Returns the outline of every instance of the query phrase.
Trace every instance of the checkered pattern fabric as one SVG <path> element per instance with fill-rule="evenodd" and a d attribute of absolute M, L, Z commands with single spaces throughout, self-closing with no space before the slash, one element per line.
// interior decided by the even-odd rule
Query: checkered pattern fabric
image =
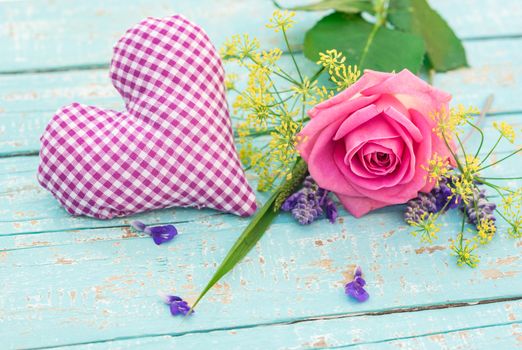
<path fill-rule="evenodd" d="M 72 215 L 85 215 L 103 219 L 128 215 L 146 210 L 176 206 L 201 208 L 206 207 L 243 216 L 252 215 L 256 208 L 255 197 L 247 182 L 236 152 L 225 96 L 223 68 L 217 52 L 202 29 L 181 16 L 176 15 L 163 19 L 148 18 L 129 30 L 116 44 L 110 70 L 111 81 L 125 101 L 126 111 L 122 112 L 74 103 L 58 110 L 48 125 L 41 139 L 40 163 L 38 171 L 38 179 Z"/>

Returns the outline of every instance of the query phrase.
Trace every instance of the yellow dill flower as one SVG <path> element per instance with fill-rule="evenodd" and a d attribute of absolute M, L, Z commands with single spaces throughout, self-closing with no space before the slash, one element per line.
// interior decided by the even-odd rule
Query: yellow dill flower
<path fill-rule="evenodd" d="M 456 108 L 452 108 L 448 111 L 444 106 L 438 111 L 431 113 L 430 116 L 436 123 L 435 131 L 440 138 L 446 137 L 449 140 L 451 140 L 455 134 L 460 134 L 461 130 L 458 128 L 463 125 L 473 117 L 474 115 L 479 113 L 478 109 L 474 107 L 467 107 L 467 108 L 462 105 L 458 105 Z"/>
<path fill-rule="evenodd" d="M 332 75 L 337 67 L 344 65 L 346 58 L 342 53 L 334 49 L 328 50 L 324 53 L 322 52 L 319 53 L 319 61 L 316 63 L 328 69 L 329 74 Z"/>
<path fill-rule="evenodd" d="M 344 65 L 337 66 L 334 70 L 331 76 L 331 80 L 337 85 L 337 91 L 345 90 L 347 88 L 357 81 L 361 73 L 356 66 L 348 66 Z"/>
<path fill-rule="evenodd" d="M 286 176 L 290 173 L 291 167 L 297 158 L 298 153 L 295 147 L 296 145 L 296 135 L 299 127 L 298 123 L 293 120 L 291 116 L 283 116 L 280 125 L 274 127 L 275 131 L 271 132 L 271 140 L 269 144 L 271 158 L 271 162 L 278 165 L 274 169 L 274 173 L 278 175 L 282 175 Z"/>
<path fill-rule="evenodd" d="M 473 240 L 463 239 L 463 233 L 459 233 L 456 240 L 452 240 L 450 246 L 453 255 L 457 257 L 457 265 L 461 266 L 465 264 L 473 268 L 477 266 L 480 261 L 479 257 L 473 252 L 477 247 L 477 243 Z"/>
<path fill-rule="evenodd" d="M 264 65 L 271 66 L 275 65 L 277 61 L 281 58 L 282 54 L 282 50 L 278 48 L 276 48 L 266 51 L 262 51 L 260 56 L 260 60 Z"/>
<path fill-rule="evenodd" d="M 511 227 L 508 230 L 509 235 L 515 238 L 518 238 L 522 237 L 522 188 L 518 188 L 516 191 L 509 193 L 509 195 L 503 197 L 501 206 L 503 215 Z"/>
<path fill-rule="evenodd" d="M 463 167 L 463 173 L 466 177 L 470 178 L 478 174 L 480 167 L 480 159 L 472 155 L 466 155 L 465 163 Z"/>
<path fill-rule="evenodd" d="M 324 86 L 318 87 L 320 86 L 316 86 L 313 91 L 314 93 L 309 101 L 306 101 L 311 105 L 315 105 L 331 98 L 335 95 L 334 91 L 326 89 L 326 87 Z"/>
<path fill-rule="evenodd" d="M 266 26 L 268 28 L 274 29 L 275 32 L 279 32 L 281 30 L 285 31 L 290 28 L 296 23 L 294 20 L 295 12 L 286 10 L 282 11 L 280 10 L 275 10 L 272 17 L 269 22 Z"/>
<path fill-rule="evenodd" d="M 440 179 L 447 176 L 449 173 L 450 168 L 448 159 L 440 156 L 435 152 L 432 157 L 429 161 L 427 166 L 421 164 L 421 168 L 428 172 L 428 179 L 430 183 L 435 181 L 435 185 L 438 185 Z"/>
<path fill-rule="evenodd" d="M 500 124 L 494 121 L 493 126 L 493 127 L 499 131 L 503 137 L 507 139 L 510 143 L 514 143 L 516 135 L 513 127 L 509 124 L 505 122 L 501 122 Z"/>
<path fill-rule="evenodd" d="M 220 54 L 221 58 L 225 61 L 236 59 L 237 59 L 238 55 L 238 48 L 240 36 L 236 35 L 235 35 L 230 38 L 228 38 L 220 49 Z"/>
<path fill-rule="evenodd" d="M 231 90 L 235 89 L 235 84 L 238 79 L 238 75 L 236 74 L 230 73 L 232 74 L 226 74 L 225 79 L 225 87 L 227 90 Z"/>
<path fill-rule="evenodd" d="M 302 84 L 296 85 L 292 85 L 291 90 L 295 92 L 297 94 L 304 98 L 308 98 L 312 96 L 313 96 L 317 86 L 317 81 L 311 82 L 310 81 L 308 77 L 304 77 L 303 82 Z"/>
<path fill-rule="evenodd" d="M 484 244 L 485 244 L 489 243 L 492 239 L 496 232 L 496 228 L 495 223 L 493 220 L 489 219 L 485 219 L 483 218 L 478 222 L 477 227 L 477 231 L 478 239 L 479 243 Z"/>
<path fill-rule="evenodd" d="M 431 243 L 438 238 L 437 234 L 440 230 L 440 225 L 436 221 L 438 215 L 432 213 L 428 214 L 427 213 L 423 213 L 420 221 L 410 221 L 407 223 L 411 226 L 417 228 L 410 233 L 415 237 L 420 236 L 421 242 L 426 243 Z"/>
<path fill-rule="evenodd" d="M 456 177 L 453 182 L 453 186 L 451 187 L 451 191 L 453 196 L 460 196 L 465 204 L 469 204 L 472 199 L 474 194 L 473 190 L 474 188 L 473 177 L 469 178 L 465 176 Z"/>

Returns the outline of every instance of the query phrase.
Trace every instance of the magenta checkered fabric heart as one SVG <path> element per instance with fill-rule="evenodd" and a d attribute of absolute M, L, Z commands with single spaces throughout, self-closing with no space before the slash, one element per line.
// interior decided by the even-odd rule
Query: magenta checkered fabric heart
<path fill-rule="evenodd" d="M 256 208 L 255 197 L 247 182 L 236 152 L 225 96 L 223 67 L 215 49 L 204 31 L 180 15 L 162 19 L 148 18 L 129 30 L 116 44 L 110 70 L 110 74 L 113 84 L 125 101 L 126 111 L 122 112 L 74 103 L 58 110 L 48 125 L 41 139 L 40 163 L 38 171 L 38 179 L 72 215 L 86 215 L 103 219 L 127 215 L 152 209 L 177 206 L 198 208 L 207 207 L 243 216 L 252 215 Z"/>

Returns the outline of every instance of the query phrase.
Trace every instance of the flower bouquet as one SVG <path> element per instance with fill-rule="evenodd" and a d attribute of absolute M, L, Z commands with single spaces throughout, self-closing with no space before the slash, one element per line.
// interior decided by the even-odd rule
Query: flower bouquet
<path fill-rule="evenodd" d="M 324 216 L 333 224 L 338 216 L 333 194 L 348 212 L 357 217 L 379 208 L 397 204 L 405 204 L 404 219 L 412 228 L 411 233 L 427 243 L 434 241 L 440 229 L 439 218 L 449 210 L 456 209 L 461 213 L 462 223 L 450 245 L 459 265 L 476 266 L 479 260 L 476 250 L 480 246 L 488 244 L 496 233 L 496 215 L 507 222 L 510 236 L 521 237 L 521 208 L 522 190 L 505 187 L 497 182 L 502 178 L 489 178 L 481 175 L 483 171 L 519 153 L 520 147 L 501 159 L 493 161 L 491 156 L 501 141 L 515 143 L 515 131 L 507 123 L 493 124 L 498 131 L 498 139 L 483 156 L 484 134 L 481 128 L 481 113 L 474 107 L 449 107 L 451 95 L 428 84 L 406 69 L 390 73 L 367 70 L 362 72 L 339 51 L 332 48 L 320 53 L 316 73 L 305 75 L 288 41 L 287 32 L 294 22 L 294 12 L 276 11 L 267 27 L 281 33 L 293 66 L 292 72 L 283 69 L 279 63 L 283 53 L 280 49 L 262 50 L 258 41 L 245 35 L 232 37 L 221 50 L 222 59 L 227 63 L 237 64 L 248 72 L 246 88 L 236 88 L 237 75 L 228 75 L 227 88 L 237 95 L 233 104 L 240 157 L 245 167 L 258 175 L 258 190 L 270 192 L 269 197 L 237 240 L 192 307 L 194 308 L 215 283 L 233 268 L 253 247 L 278 215 L 287 211 L 301 224 L 306 225 Z M 359 267 L 354 273 L 354 280 L 346 285 L 346 293 L 361 301 L 368 299 Z M 466 148 L 463 133 L 466 128 L 479 134 L 480 142 L 476 149 Z M 491 193 L 499 194 L 502 202 L 500 209 L 488 199 Z"/>

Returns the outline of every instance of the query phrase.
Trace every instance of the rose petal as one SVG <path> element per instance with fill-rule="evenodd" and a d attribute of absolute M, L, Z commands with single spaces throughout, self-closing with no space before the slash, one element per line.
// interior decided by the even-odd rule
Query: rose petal
<path fill-rule="evenodd" d="M 373 104 L 381 111 L 383 111 L 390 107 L 392 107 L 398 111 L 402 114 L 406 116 L 409 116 L 408 110 L 398 99 L 391 95 L 381 95 Z"/>
<path fill-rule="evenodd" d="M 425 187 L 427 171 L 423 169 L 431 157 L 432 144 L 431 139 L 431 128 L 425 117 L 419 114 L 412 113 L 412 120 L 419 129 L 423 135 L 426 135 L 423 141 L 414 145 L 413 155 L 415 153 L 415 161 L 413 171 L 414 175 L 409 182 L 402 184 L 398 184 L 394 186 L 381 188 L 377 191 L 373 191 L 359 186 L 353 186 L 356 191 L 377 201 L 386 202 L 390 204 L 401 204 L 417 196 L 419 190 Z"/>
<path fill-rule="evenodd" d="M 338 198 L 346 210 L 350 212 L 353 216 L 357 218 L 361 217 L 369 212 L 389 205 L 389 203 L 379 201 L 366 197 L 346 196 L 337 194 Z"/>
<path fill-rule="evenodd" d="M 309 111 L 308 113 L 313 120 L 316 117 L 320 111 L 320 110 L 327 109 L 338 104 L 343 103 L 350 100 L 362 90 L 380 83 L 388 78 L 392 74 L 370 71 L 371 70 L 366 70 L 362 77 L 348 88 L 331 98 L 319 104 Z"/>
<path fill-rule="evenodd" d="M 403 126 L 404 128 L 415 142 L 422 142 L 423 136 L 420 132 L 418 128 L 412 123 L 410 119 L 401 113 L 393 107 L 389 107 L 385 109 L 383 114 L 387 117 L 392 119 Z"/>
<path fill-rule="evenodd" d="M 322 131 L 318 136 L 314 143 L 307 160 L 302 153 L 303 158 L 307 161 L 309 173 L 316 182 L 319 187 L 332 191 L 331 192 L 351 195 L 356 194 L 350 184 L 347 184 L 344 176 L 336 164 L 334 156 L 336 143 L 332 142 L 332 138 L 342 121 L 338 121 L 333 123 Z"/>
<path fill-rule="evenodd" d="M 410 108 L 418 110 L 421 114 L 427 116 L 434 111 L 438 110 L 449 102 L 451 95 L 433 87 L 406 69 L 398 73 L 390 76 L 379 84 L 364 89 L 361 94 L 365 96 L 382 95 L 386 94 L 395 96 L 406 108 Z"/>
<path fill-rule="evenodd" d="M 321 132 L 335 122 L 341 122 L 346 119 L 349 115 L 358 110 L 365 107 L 370 104 L 378 98 L 378 96 L 373 96 L 371 97 L 361 97 L 356 100 L 340 103 L 327 111 L 322 111 L 313 119 L 308 123 L 298 135 L 302 141 L 298 144 L 297 148 L 300 154 L 308 164 L 308 159 Z"/>
<path fill-rule="evenodd" d="M 346 149 L 346 153 L 351 153 L 354 148 L 364 143 L 371 141 L 384 139 L 395 138 L 399 136 L 399 133 L 388 123 L 386 119 L 379 115 L 378 117 L 374 118 L 370 122 L 359 125 L 356 129 L 349 133 L 344 137 L 344 141 Z"/>
<path fill-rule="evenodd" d="M 347 118 L 345 120 L 341 125 L 333 139 L 338 140 L 346 136 L 350 132 L 356 128 L 369 121 L 377 116 L 381 113 L 374 104 L 371 104 L 357 111 L 356 111 Z"/>

